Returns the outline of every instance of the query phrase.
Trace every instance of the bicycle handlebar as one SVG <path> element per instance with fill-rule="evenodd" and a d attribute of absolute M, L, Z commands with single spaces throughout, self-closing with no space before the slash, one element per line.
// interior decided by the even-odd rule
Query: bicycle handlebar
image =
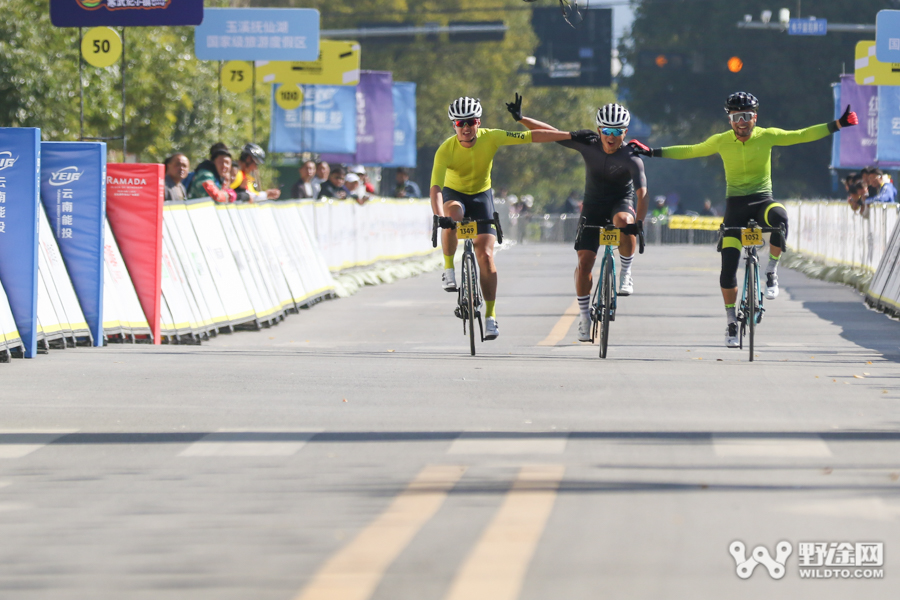
<path fill-rule="evenodd" d="M 643 222 L 639 220 L 632 224 L 628 224 L 624 227 L 617 227 L 611 224 L 595 226 L 586 224 L 586 217 L 582 216 L 580 219 L 575 242 L 579 243 L 583 232 L 585 228 L 611 230 L 616 229 L 627 235 L 637 235 L 639 243 L 639 253 L 643 255 L 645 247 L 645 242 L 643 226 Z"/>
<path fill-rule="evenodd" d="M 488 223 L 494 226 L 497 232 L 497 242 L 502 244 L 503 238 L 503 234 L 498 212 L 494 212 L 493 219 L 487 220 L 478 220 L 469 218 L 465 218 L 461 221 L 453 223 L 455 228 L 456 223 L 466 224 L 474 222 L 477 223 Z M 433 215 L 432 243 L 435 248 L 437 245 L 437 231 L 439 227 L 439 215 Z"/>
<path fill-rule="evenodd" d="M 777 227 L 759 226 L 754 220 L 750 220 L 746 226 L 742 227 L 725 227 L 724 224 L 720 225 L 720 231 L 734 230 L 739 231 L 745 229 L 745 228 L 758 229 L 765 233 L 778 232 L 785 233 L 785 225 L 781 224 Z"/>

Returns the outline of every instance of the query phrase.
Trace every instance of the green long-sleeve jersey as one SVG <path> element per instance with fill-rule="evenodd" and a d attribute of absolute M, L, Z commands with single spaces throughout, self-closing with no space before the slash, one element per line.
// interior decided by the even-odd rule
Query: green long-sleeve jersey
<path fill-rule="evenodd" d="M 771 165 L 771 155 L 773 146 L 787 146 L 819 140 L 831 133 L 830 124 L 825 123 L 794 131 L 789 131 L 776 128 L 767 128 L 755 127 L 749 140 L 742 142 L 738 140 L 733 130 L 714 135 L 700 144 L 663 147 L 660 154 L 663 158 L 684 159 L 704 157 L 718 153 L 722 159 L 726 176 L 727 196 L 742 196 L 767 192 L 772 194 Z"/>

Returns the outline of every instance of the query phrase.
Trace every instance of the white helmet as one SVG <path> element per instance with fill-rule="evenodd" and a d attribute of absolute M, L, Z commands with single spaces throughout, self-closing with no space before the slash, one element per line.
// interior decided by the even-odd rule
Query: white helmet
<path fill-rule="evenodd" d="M 598 127 L 627 128 L 630 122 L 630 113 L 626 108 L 618 104 L 608 104 L 598 109 L 596 117 L 596 122 Z"/>
<path fill-rule="evenodd" d="M 462 97 L 453 101 L 449 106 L 448 115 L 451 120 L 474 118 L 480 118 L 482 115 L 482 106 L 478 98 Z"/>

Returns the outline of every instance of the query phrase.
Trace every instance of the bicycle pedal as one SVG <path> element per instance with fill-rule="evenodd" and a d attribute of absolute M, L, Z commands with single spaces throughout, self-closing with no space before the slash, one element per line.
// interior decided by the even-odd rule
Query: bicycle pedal
<path fill-rule="evenodd" d="M 454 310 L 454 314 L 456 317 L 460 319 L 464 319 L 464 318 L 461 313 L 460 307 L 458 305 Z"/>

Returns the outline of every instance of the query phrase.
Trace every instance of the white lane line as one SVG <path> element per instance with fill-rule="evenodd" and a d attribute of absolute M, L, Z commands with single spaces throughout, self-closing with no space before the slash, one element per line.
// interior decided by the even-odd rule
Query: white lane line
<path fill-rule="evenodd" d="M 334 554 L 319 570 L 298 596 L 296 600 L 365 600 L 371 597 L 386 571 L 419 531 L 435 514 L 443 504 L 449 492 L 456 484 L 465 471 L 465 467 L 449 465 L 426 466 L 402 493 L 398 495 L 386 510 L 364 529 L 346 546 Z"/>
<path fill-rule="evenodd" d="M 714 451 L 717 456 L 733 458 L 738 457 L 761 458 L 771 457 L 776 458 L 805 458 L 830 457 L 832 454 L 827 444 L 817 435 L 808 435 L 792 436 L 788 438 L 768 437 L 752 437 L 712 436 Z"/>
<path fill-rule="evenodd" d="M 514 600 L 518 598 L 527 569 L 553 508 L 559 485 L 563 478 L 565 469 L 563 465 L 533 465 L 523 467 L 517 479 L 494 518 L 455 576 L 445 600 Z"/>
<path fill-rule="evenodd" d="M 59 438 L 78 431 L 77 429 L 0 429 L 0 459 L 8 459 L 21 458 L 42 448 Z"/>
<path fill-rule="evenodd" d="M 496 438 L 485 438 L 484 434 L 464 433 L 451 443 L 447 453 L 451 454 L 515 455 L 520 454 L 561 454 L 565 452 L 568 434 L 548 434 L 548 437 L 503 437 L 503 433 L 498 433 Z"/>
<path fill-rule="evenodd" d="M 247 457 L 270 456 L 292 456 L 302 449 L 309 440 L 323 430 L 319 429 L 268 429 L 253 428 L 249 429 L 223 429 L 205 436 L 182 451 L 178 456 L 197 457 Z"/>

